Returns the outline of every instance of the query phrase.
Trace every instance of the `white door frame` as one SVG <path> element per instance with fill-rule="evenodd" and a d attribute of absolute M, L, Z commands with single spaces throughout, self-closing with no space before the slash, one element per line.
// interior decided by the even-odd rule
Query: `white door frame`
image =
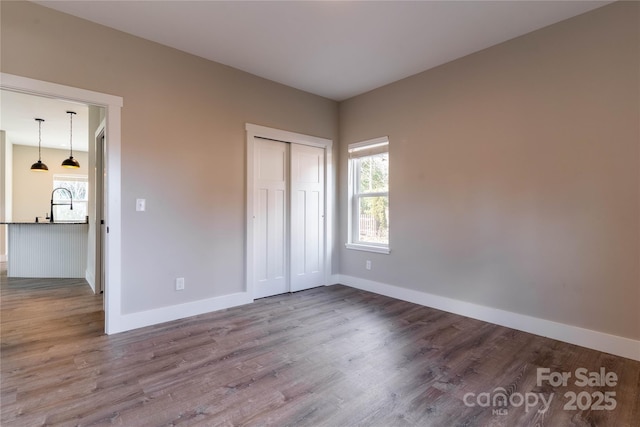
<path fill-rule="evenodd" d="M 325 223 L 324 244 L 325 252 L 324 261 L 325 281 L 324 285 L 330 284 L 332 251 L 332 217 L 333 205 L 332 166 L 332 140 L 331 140 L 248 123 L 245 125 L 247 140 L 247 161 L 246 166 L 247 172 L 246 177 L 247 187 L 246 200 L 247 204 L 245 254 L 245 270 L 246 290 L 249 296 L 253 299 L 254 292 L 253 285 L 254 281 L 253 274 L 254 210 L 253 202 L 254 188 L 254 141 L 256 137 L 323 148 L 325 149 L 325 188 L 324 213 Z"/>
<path fill-rule="evenodd" d="M 105 282 L 104 247 L 107 240 L 105 214 L 106 208 L 105 189 L 105 169 L 106 163 L 105 159 L 106 137 L 106 121 L 102 120 L 95 133 L 94 139 L 96 172 L 95 175 L 95 226 L 94 230 L 95 246 L 95 257 L 94 280 L 96 293 L 104 293 L 105 287 Z"/>
<path fill-rule="evenodd" d="M 106 108 L 106 125 L 105 129 L 106 143 L 106 160 L 107 175 L 104 191 L 107 208 L 105 221 L 109 231 L 105 244 L 105 288 L 104 292 L 105 318 L 105 332 L 109 334 L 123 330 L 121 306 L 121 157 L 121 109 L 124 101 L 121 97 L 24 77 L 0 72 L 0 88 L 2 89 L 44 97 L 59 99 L 98 106 Z"/>

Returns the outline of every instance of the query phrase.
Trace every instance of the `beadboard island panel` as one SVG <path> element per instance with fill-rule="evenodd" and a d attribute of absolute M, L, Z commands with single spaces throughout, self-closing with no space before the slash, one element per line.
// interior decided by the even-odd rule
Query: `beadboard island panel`
<path fill-rule="evenodd" d="M 8 223 L 8 277 L 20 277 L 77 278 L 84 278 L 86 273 L 88 227 L 88 223 Z"/>

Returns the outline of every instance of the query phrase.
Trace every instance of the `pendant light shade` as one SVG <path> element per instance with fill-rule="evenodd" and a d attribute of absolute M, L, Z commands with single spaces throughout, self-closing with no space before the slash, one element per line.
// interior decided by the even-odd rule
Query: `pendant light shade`
<path fill-rule="evenodd" d="M 79 168 L 80 166 L 79 162 L 71 156 L 70 157 L 66 159 L 62 162 L 62 166 L 68 168 Z"/>
<path fill-rule="evenodd" d="M 41 159 L 41 125 L 44 120 L 44 119 L 39 118 L 34 119 L 38 122 L 39 136 L 38 144 L 39 156 L 38 161 L 32 165 L 30 169 L 33 171 L 48 171 L 48 169 L 47 165 L 42 162 Z"/>
<path fill-rule="evenodd" d="M 67 111 L 67 112 L 70 116 L 70 157 L 62 162 L 62 166 L 68 168 L 79 168 L 80 166 L 79 162 L 75 159 L 73 157 L 72 142 L 73 134 L 72 136 L 73 126 L 73 117 L 76 113 L 72 111 Z"/>

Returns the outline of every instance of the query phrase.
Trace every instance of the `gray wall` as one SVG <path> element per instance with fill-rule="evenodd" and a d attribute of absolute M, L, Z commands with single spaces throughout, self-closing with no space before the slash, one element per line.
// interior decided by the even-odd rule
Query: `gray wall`
<path fill-rule="evenodd" d="M 346 148 L 349 143 L 385 135 L 390 137 L 390 256 L 340 249 L 340 273 L 635 339 L 640 338 L 639 116 L 640 63 L 639 3 L 620 2 L 535 32 L 346 101 L 340 105 L 341 174 L 341 243 L 346 242 Z M 371 272 L 364 269 L 366 258 L 374 261 Z"/>
<path fill-rule="evenodd" d="M 253 76 L 249 74 L 27 2 L 1 2 L 1 72 L 122 96 L 124 101 L 122 112 L 122 298 L 124 314 L 244 291 L 245 185 L 245 127 L 246 122 L 337 140 L 337 103 L 332 101 Z M 174 291 L 174 277 L 186 277 L 186 290 L 178 293 Z M 147 212 L 135 212 L 135 198 L 147 198 Z"/>

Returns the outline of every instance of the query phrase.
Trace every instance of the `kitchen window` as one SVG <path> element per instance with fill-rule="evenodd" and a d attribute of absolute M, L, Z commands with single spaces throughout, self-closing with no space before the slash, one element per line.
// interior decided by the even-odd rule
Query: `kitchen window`
<path fill-rule="evenodd" d="M 85 222 L 88 214 L 88 177 L 85 175 L 53 175 L 53 189 L 62 188 L 68 189 L 72 196 L 73 207 L 72 211 L 66 204 L 53 206 L 55 218 L 56 222 Z M 55 191 L 54 196 L 54 203 L 70 203 L 69 193 L 65 191 Z"/>

